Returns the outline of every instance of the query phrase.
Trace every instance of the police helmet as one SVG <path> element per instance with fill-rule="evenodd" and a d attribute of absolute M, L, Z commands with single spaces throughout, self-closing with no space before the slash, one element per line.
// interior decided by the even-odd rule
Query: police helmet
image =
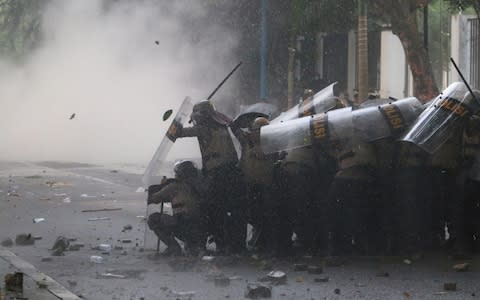
<path fill-rule="evenodd" d="M 269 120 L 267 118 L 263 117 L 258 117 L 253 121 L 252 125 L 252 129 L 257 130 L 255 129 L 260 129 L 262 126 L 269 125 Z"/>
<path fill-rule="evenodd" d="M 198 174 L 198 170 L 193 162 L 188 160 L 182 160 L 175 163 L 174 168 L 175 178 L 179 179 L 183 179 L 193 177 L 197 175 Z"/>
<path fill-rule="evenodd" d="M 194 105 L 191 117 L 192 121 L 197 124 L 201 123 L 209 118 L 214 114 L 215 110 L 215 109 L 212 103 L 208 100 L 202 100 Z"/>

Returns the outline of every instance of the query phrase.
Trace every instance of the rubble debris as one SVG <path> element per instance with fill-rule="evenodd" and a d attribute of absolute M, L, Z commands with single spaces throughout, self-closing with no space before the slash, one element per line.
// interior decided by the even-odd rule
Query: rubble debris
<path fill-rule="evenodd" d="M 325 283 L 329 281 L 329 277 L 327 276 L 324 277 L 314 278 L 314 282 L 319 283 Z"/>
<path fill-rule="evenodd" d="M 448 282 L 450 283 L 444 283 L 444 286 L 443 287 L 445 291 L 456 291 L 457 289 L 457 284 L 452 282 Z"/>
<path fill-rule="evenodd" d="M 102 251 L 105 252 L 107 252 L 111 251 L 112 247 L 110 244 L 100 244 L 96 246 L 91 249 Z"/>
<path fill-rule="evenodd" d="M 202 259 L 202 261 L 210 262 L 214 260 L 216 258 L 213 256 L 203 256 Z"/>
<path fill-rule="evenodd" d="M 115 245 L 114 250 L 122 250 L 125 249 L 121 246 L 116 246 Z"/>
<path fill-rule="evenodd" d="M 138 189 L 137 187 L 136 193 L 142 193 L 146 191 L 145 188 L 141 187 L 139 187 Z"/>
<path fill-rule="evenodd" d="M 70 245 L 70 243 L 68 239 L 62 236 L 58 236 L 56 240 L 51 250 L 52 250 L 51 255 L 54 256 L 62 256 L 65 251 L 67 251 Z"/>
<path fill-rule="evenodd" d="M 404 259 L 403 262 L 404 264 L 411 265 L 412 263 L 412 261 L 408 259 Z"/>
<path fill-rule="evenodd" d="M 279 271 L 271 271 L 271 272 L 267 274 L 267 277 L 270 282 L 275 285 L 280 285 L 285 284 L 287 280 L 287 276 L 285 272 Z"/>
<path fill-rule="evenodd" d="M 96 212 L 113 211 L 118 211 L 123 209 L 121 208 L 102 208 L 100 209 L 90 209 L 80 211 L 82 212 Z"/>
<path fill-rule="evenodd" d="M 71 199 L 68 197 L 67 197 L 63 199 L 63 202 L 66 203 L 71 203 Z"/>
<path fill-rule="evenodd" d="M 123 227 L 122 232 L 125 232 L 133 229 L 133 226 L 129 224 L 124 226 Z"/>
<path fill-rule="evenodd" d="M 299 283 L 303 283 L 304 282 L 304 278 L 301 276 L 297 276 L 296 278 L 296 282 Z"/>
<path fill-rule="evenodd" d="M 470 266 L 470 264 L 468 263 L 460 263 L 462 264 L 457 264 L 453 266 L 453 269 L 458 272 L 464 272 L 469 270 Z"/>
<path fill-rule="evenodd" d="M 336 288 L 334 291 L 335 294 L 340 295 L 341 292 L 339 288 Z"/>
<path fill-rule="evenodd" d="M 103 263 L 104 260 L 102 256 L 90 256 L 90 262 L 94 263 L 99 264 Z"/>
<path fill-rule="evenodd" d="M 46 221 L 46 219 L 44 218 L 33 218 L 33 223 L 38 223 Z"/>
<path fill-rule="evenodd" d="M 178 297 L 186 297 L 190 298 L 194 296 L 196 293 L 196 291 L 174 291 L 176 290 L 172 291 L 173 294 Z"/>
<path fill-rule="evenodd" d="M 19 197 L 20 195 L 18 193 L 14 192 L 9 192 L 8 191 L 7 196 L 12 197 Z"/>
<path fill-rule="evenodd" d="M 214 278 L 214 282 L 215 286 L 220 287 L 225 287 L 230 285 L 230 278 L 229 278 L 224 275 L 219 275 Z"/>
<path fill-rule="evenodd" d="M 130 239 L 122 239 L 121 242 L 124 243 L 130 243 L 133 241 Z"/>
<path fill-rule="evenodd" d="M 5 239 L 1 242 L 1 246 L 5 247 L 9 247 L 13 246 L 13 240 L 11 238 L 7 238 Z"/>
<path fill-rule="evenodd" d="M 51 262 L 53 260 L 52 257 L 43 257 L 42 259 L 41 257 L 41 262 Z"/>
<path fill-rule="evenodd" d="M 17 293 L 22 294 L 23 292 L 23 273 L 21 272 L 16 272 L 12 274 L 6 274 L 4 280 L 5 278 L 5 290 L 8 291 Z"/>
<path fill-rule="evenodd" d="M 323 272 L 323 267 L 321 266 L 315 265 L 311 265 L 309 266 L 308 267 L 308 273 L 313 274 L 322 274 Z"/>
<path fill-rule="evenodd" d="M 80 197 L 83 198 L 96 198 L 96 196 L 90 196 L 87 194 L 81 194 Z"/>
<path fill-rule="evenodd" d="M 16 245 L 22 246 L 26 246 L 33 245 L 35 241 L 32 236 L 31 234 L 18 234 L 16 237 L 15 241 Z"/>
<path fill-rule="evenodd" d="M 124 279 L 127 277 L 124 275 L 109 273 L 103 273 L 99 275 L 102 277 L 105 278 Z"/>
<path fill-rule="evenodd" d="M 262 298 L 271 298 L 272 296 L 272 288 L 269 286 L 259 283 L 249 283 L 247 286 L 247 290 L 245 294 L 246 299 L 247 298 L 253 299 Z"/>
<path fill-rule="evenodd" d="M 382 271 L 380 271 L 376 273 L 376 276 L 379 277 L 389 277 L 390 274 L 388 272 Z"/>
<path fill-rule="evenodd" d="M 97 217 L 95 218 L 91 218 L 87 220 L 89 221 L 99 221 L 110 220 L 110 218 L 108 217 Z"/>

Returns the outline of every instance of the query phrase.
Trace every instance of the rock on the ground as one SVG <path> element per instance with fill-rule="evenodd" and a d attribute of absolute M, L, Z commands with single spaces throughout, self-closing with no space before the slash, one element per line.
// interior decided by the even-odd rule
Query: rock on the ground
<path fill-rule="evenodd" d="M 262 298 L 271 298 L 272 296 L 272 288 L 269 286 L 259 283 L 251 283 L 247 285 L 247 290 L 245 294 L 246 299 L 247 298 L 253 299 Z"/>
<path fill-rule="evenodd" d="M 457 264 L 453 266 L 453 269 L 458 272 L 464 272 L 469 270 L 470 266 L 470 264 L 468 263 L 460 263 L 462 264 Z"/>
<path fill-rule="evenodd" d="M 1 246 L 5 247 L 9 247 L 13 246 L 13 240 L 10 238 L 6 238 L 8 239 L 4 239 L 1 243 Z"/>
<path fill-rule="evenodd" d="M 70 244 L 69 239 L 66 238 L 62 236 L 58 236 L 56 240 L 51 250 L 52 250 L 51 255 L 54 256 L 61 256 L 69 248 Z"/>
<path fill-rule="evenodd" d="M 31 234 L 18 234 L 16 237 L 15 241 L 16 245 L 22 246 L 26 246 L 33 245 L 35 241 Z"/>

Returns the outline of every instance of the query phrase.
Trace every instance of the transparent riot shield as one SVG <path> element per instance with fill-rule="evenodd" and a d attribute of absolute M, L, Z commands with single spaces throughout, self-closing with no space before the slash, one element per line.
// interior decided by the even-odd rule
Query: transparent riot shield
<path fill-rule="evenodd" d="M 371 106 L 353 111 L 353 120 L 355 135 L 358 139 L 365 142 L 369 142 L 389 137 L 397 137 L 403 133 L 422 111 L 422 103 L 416 98 L 412 97 L 381 105 Z"/>
<path fill-rule="evenodd" d="M 192 111 L 193 105 L 191 99 L 187 96 L 182 103 L 175 117 L 169 127 L 165 135 L 162 139 L 144 173 L 142 180 L 145 190 L 151 185 L 160 183 L 161 177 L 159 173 L 161 169 L 162 165 L 165 161 L 165 159 L 174 143 L 176 139 L 176 132 L 179 125 L 184 126 L 188 123 L 189 117 Z"/>
<path fill-rule="evenodd" d="M 467 116 L 477 113 L 480 109 L 480 104 L 476 98 L 470 94 L 465 84 L 460 82 L 457 82 L 452 84 L 433 100 L 425 110 L 416 120 L 401 140 L 412 143 L 418 146 L 429 153 L 434 153 L 440 146 L 444 144 L 453 133 L 456 126 L 466 119 Z"/>
<path fill-rule="evenodd" d="M 191 99 L 187 96 L 182 103 L 175 117 L 161 141 L 145 171 L 142 180 L 145 189 L 149 191 L 149 195 L 154 186 L 160 184 L 162 175 L 160 173 L 165 165 L 165 160 L 173 145 L 176 140 L 176 133 L 179 126 L 185 126 L 188 122 L 193 106 Z M 144 241 L 144 249 L 156 249 L 158 240 L 154 232 L 149 229 L 146 222 Z M 165 213 L 169 212 L 170 206 L 164 205 L 163 209 L 158 205 L 148 205 L 146 211 L 145 217 L 147 221 L 149 217 L 152 213 L 162 211 Z"/>
<path fill-rule="evenodd" d="M 290 109 L 271 121 L 271 124 L 275 124 L 303 117 L 321 113 L 326 112 L 334 108 L 336 104 L 335 92 L 334 88 L 337 82 L 335 82 L 316 93 L 311 101 L 307 101 L 297 105 Z"/>
<path fill-rule="evenodd" d="M 261 128 L 261 144 L 262 150 L 266 153 L 271 153 L 301 148 L 315 144 L 320 144 L 341 139 L 347 139 L 353 136 L 352 112 L 351 107 L 335 110 L 328 112 L 292 120 L 280 123 L 267 125 Z"/>

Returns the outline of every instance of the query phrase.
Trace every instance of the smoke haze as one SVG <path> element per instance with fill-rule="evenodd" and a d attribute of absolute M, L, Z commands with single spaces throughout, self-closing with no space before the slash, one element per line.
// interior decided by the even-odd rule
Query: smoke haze
<path fill-rule="evenodd" d="M 194 0 L 137 1 L 113 2 L 109 6 L 99 0 L 85 1 L 69 0 L 65 1 L 54 1 L 44 10 L 42 29 L 43 41 L 22 66 L 14 65 L 0 58 L 0 160 L 64 160 L 99 163 L 106 162 L 148 162 L 171 120 L 162 122 L 163 112 L 171 108 L 175 111 L 187 94 L 195 99 L 206 97 L 237 61 L 231 54 L 237 43 L 234 34 L 209 21 L 204 7 Z M 176 150 L 179 156 L 189 156 L 198 151 L 195 147 L 187 146 Z M 226 94 L 236 81 L 230 80 L 217 99 Z M 76 113 L 75 119 L 68 120 L 72 113 Z"/>

